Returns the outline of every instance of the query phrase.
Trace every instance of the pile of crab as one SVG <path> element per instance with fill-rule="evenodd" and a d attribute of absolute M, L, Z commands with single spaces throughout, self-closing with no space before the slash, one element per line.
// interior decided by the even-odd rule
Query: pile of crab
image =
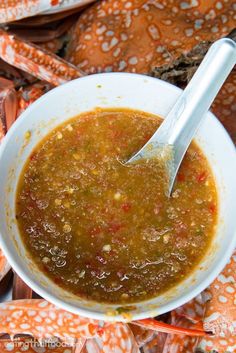
<path fill-rule="evenodd" d="M 11 125 L 24 109 L 47 91 L 72 79 L 88 74 L 99 72 L 122 71 L 134 72 L 152 75 L 184 87 L 196 69 L 212 41 L 227 35 L 235 36 L 234 26 L 236 22 L 236 4 L 229 0 L 209 1 L 187 0 L 183 1 L 163 0 L 104 0 L 100 1 L 86 0 L 6 0 L 0 3 L 0 138 L 4 137 Z M 14 273 L 12 301 L 0 303 L 0 352 L 77 353 L 153 353 L 236 352 L 236 253 L 223 271 L 208 288 L 197 297 L 180 308 L 157 318 L 123 323 L 100 322 L 80 317 L 64 311 L 39 298 Z M 212 109 L 236 142 L 236 122 L 235 118 L 236 106 L 236 73 L 234 69 L 214 103 Z M 0 249 L 0 299 L 11 279 L 11 269 Z"/>

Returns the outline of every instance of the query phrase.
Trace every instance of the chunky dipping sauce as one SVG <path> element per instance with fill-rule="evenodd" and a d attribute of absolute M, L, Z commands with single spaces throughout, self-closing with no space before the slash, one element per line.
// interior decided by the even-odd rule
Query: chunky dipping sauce
<path fill-rule="evenodd" d="M 180 168 L 172 197 L 168 198 L 165 194 L 166 175 L 163 166 L 155 160 L 125 167 L 119 162 L 126 160 L 144 145 L 160 124 L 161 118 L 138 111 L 124 110 L 96 110 L 74 118 L 55 129 L 41 141 L 33 151 L 22 172 L 18 187 L 16 201 L 16 217 L 23 241 L 33 260 L 41 270 L 57 284 L 76 295 L 100 302 L 115 303 L 131 303 L 154 297 L 169 289 L 188 276 L 206 253 L 214 234 L 217 216 L 217 197 L 215 184 L 208 162 L 196 144 L 192 143 Z"/>

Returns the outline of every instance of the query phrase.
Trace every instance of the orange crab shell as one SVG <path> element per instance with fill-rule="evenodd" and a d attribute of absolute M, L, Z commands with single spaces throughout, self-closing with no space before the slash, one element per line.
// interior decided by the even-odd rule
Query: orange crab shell
<path fill-rule="evenodd" d="M 163 353 L 172 353 L 172 348 L 174 352 L 194 353 L 193 346 L 205 353 L 209 353 L 213 351 L 219 353 L 236 352 L 236 324 L 235 320 L 236 316 L 236 305 L 235 301 L 236 287 L 236 250 L 227 265 L 210 286 L 199 296 L 190 302 L 172 312 L 172 324 L 191 327 L 191 322 L 199 322 L 199 320 L 203 320 L 203 325 L 206 330 L 212 332 L 214 335 L 202 338 L 194 338 L 182 336 L 182 343 L 181 340 L 181 336 L 173 335 L 168 335 L 166 345 L 168 348 L 166 352 L 164 349 Z"/>
<path fill-rule="evenodd" d="M 5 0 L 0 3 L 0 23 L 7 23 L 12 21 L 16 21 L 21 19 L 26 18 L 40 14 L 53 14 L 57 13 L 71 10 L 75 8 L 79 8 L 78 9 L 87 5 L 96 0 L 69 0 L 65 1 L 57 0 L 26 0 L 22 1 L 16 0 Z"/>
<path fill-rule="evenodd" d="M 72 79 L 83 76 L 82 72 L 74 66 L 57 56 L 37 46 L 21 40 L 5 31 L 0 29 L 0 57 L 8 63 L 27 72 L 32 73 L 41 80 L 45 80 L 56 86 L 64 83 Z"/>
<path fill-rule="evenodd" d="M 1 249 L 0 250 L 0 283 L 3 278 L 4 278 L 11 268 Z"/>
<path fill-rule="evenodd" d="M 37 339 L 45 339 L 54 336 L 67 343 L 76 340 L 76 343 L 82 348 L 86 339 L 96 338 L 96 343 L 99 353 L 106 352 L 112 353 L 117 351 L 119 346 L 119 353 L 138 353 L 139 351 L 132 332 L 127 324 L 119 323 L 107 323 L 81 317 L 57 308 L 53 305 L 43 300 L 20 300 L 12 302 L 0 304 L 1 321 L 0 322 L 0 332 L 10 332 L 12 336 L 20 333 L 30 335 Z M 99 346 L 103 347 L 102 351 Z"/>
<path fill-rule="evenodd" d="M 234 69 L 220 91 L 215 100 L 212 106 L 212 111 L 219 119 L 225 127 L 235 143 L 236 143 L 236 118 L 235 120 L 236 110 L 236 69 Z"/>
<path fill-rule="evenodd" d="M 12 21 L 26 17 L 32 16 L 39 13 L 49 9 L 50 7 L 50 1 L 44 1 L 44 2 L 37 0 L 20 1 L 16 0 L 6 0 L 3 2 L 1 2 L 0 7 L 0 23 L 4 23 Z M 55 0 L 57 1 L 51 1 L 51 5 L 52 7 L 55 2 L 54 6 L 58 4 L 60 0 Z"/>
<path fill-rule="evenodd" d="M 211 0 L 205 1 L 180 2 L 147 0 L 129 0 L 112 1 L 102 0 L 83 12 L 73 30 L 66 57 L 72 63 L 88 73 L 112 71 L 123 71 L 143 73 L 149 73 L 153 65 L 159 66 L 172 60 L 184 52 L 188 51 L 195 45 L 204 40 L 213 40 L 226 35 L 235 25 L 235 8 L 232 1 L 227 2 Z"/>
<path fill-rule="evenodd" d="M 236 250 L 229 261 L 229 262 L 221 273 L 205 292 L 205 294 L 208 299 L 206 303 L 206 312 L 204 320 L 204 328 L 211 331 L 217 336 L 213 338 L 199 339 L 198 347 L 208 352 L 214 349 L 219 353 L 224 353 L 227 351 L 232 352 L 236 352 L 236 320 L 235 322 L 236 314 Z"/>

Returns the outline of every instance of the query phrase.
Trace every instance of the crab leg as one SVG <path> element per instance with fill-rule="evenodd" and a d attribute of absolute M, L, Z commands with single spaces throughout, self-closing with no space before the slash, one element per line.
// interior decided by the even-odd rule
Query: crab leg
<path fill-rule="evenodd" d="M 83 76 L 83 73 L 79 69 L 53 54 L 33 44 L 21 40 L 14 36 L 9 34 L 5 30 L 0 30 L 0 56 L 3 60 L 12 65 L 29 73 L 42 80 L 45 80 L 56 86 L 64 83 L 70 80 Z"/>
<path fill-rule="evenodd" d="M 27 27 L 34 28 L 38 29 L 37 28 L 42 25 L 47 25 L 62 19 L 64 19 L 83 10 L 83 7 L 79 7 L 79 9 L 77 8 L 60 12 L 59 12 L 52 14 L 46 14 L 38 15 L 33 17 L 25 18 L 19 21 L 11 22 L 10 25 L 12 25 L 17 28 Z"/>
<path fill-rule="evenodd" d="M 4 255 L 3 254 L 1 248 L 0 250 L 0 285 L 0 295 L 4 294 L 5 291 L 8 284 L 8 276 L 11 269 L 11 268 Z"/>
<path fill-rule="evenodd" d="M 163 349 L 162 353 L 182 353 L 183 351 L 183 341 L 184 343 L 184 352 L 187 353 L 191 353 L 195 352 L 199 338 L 199 337 L 190 336 L 182 335 L 168 334 Z M 176 313 L 175 311 L 171 313 L 172 321 L 173 325 L 179 325 L 182 327 L 191 327 L 193 324 L 187 319 L 183 317 L 179 317 Z"/>
<path fill-rule="evenodd" d="M 0 122 L 2 126 L 2 133 L 6 132 L 10 127 L 12 125 L 16 118 L 17 110 L 17 96 L 12 81 L 2 78 L 0 78 Z"/>
<path fill-rule="evenodd" d="M 29 30 L 29 28 L 25 27 L 26 28 L 12 26 L 9 28 L 9 32 L 13 33 L 15 35 L 28 41 L 36 43 L 49 42 L 61 36 L 70 29 L 74 22 L 74 18 L 72 17 L 68 17 L 59 23 L 59 25 L 54 29 L 43 28 L 39 28 L 36 30 Z"/>
<path fill-rule="evenodd" d="M 134 324 L 145 327 L 146 329 L 150 329 L 151 330 L 165 333 L 180 334 L 191 336 L 206 336 L 208 335 L 204 330 L 200 329 L 192 329 L 181 327 L 176 326 L 161 322 L 158 321 L 154 319 L 142 319 L 144 320 L 140 320 L 132 322 Z"/>
<path fill-rule="evenodd" d="M 10 268 L 10 266 L 9 266 L 5 257 L 3 254 L 1 248 L 0 251 L 0 281 L 1 281 Z"/>
<path fill-rule="evenodd" d="M 25 18 L 31 17 L 45 12 L 49 10 L 54 13 L 55 12 L 60 12 L 73 9 L 78 7 L 80 7 L 85 5 L 95 0 L 69 0 L 65 1 L 57 0 L 27 0 L 23 1 L 15 0 L 5 0 L 3 4 L 0 5 L 0 23 L 6 23 L 19 20 Z"/>
<path fill-rule="evenodd" d="M 26 17 L 30 17 L 40 13 L 49 9 L 53 6 L 55 6 L 59 4 L 59 0 L 46 0 L 42 1 L 38 0 L 29 0 L 25 1 L 13 0 L 6 0 L 3 2 L 5 3 L 0 6 L 0 23 L 5 23 L 21 19 Z"/>
<path fill-rule="evenodd" d="M 13 289 L 12 298 L 13 300 L 26 299 L 32 299 L 32 296 L 33 292 L 31 288 L 25 284 L 23 280 L 14 272 L 13 285 Z"/>

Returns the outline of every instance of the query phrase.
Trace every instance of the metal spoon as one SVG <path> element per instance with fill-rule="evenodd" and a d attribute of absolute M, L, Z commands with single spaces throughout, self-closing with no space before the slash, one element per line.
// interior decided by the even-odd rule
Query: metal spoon
<path fill-rule="evenodd" d="M 178 170 L 186 151 L 206 113 L 217 94 L 236 62 L 236 43 L 232 40 L 228 38 L 224 38 L 217 41 L 211 46 L 196 72 L 186 88 L 177 100 L 173 107 L 161 125 L 147 143 L 133 156 L 125 163 L 126 165 L 140 160 L 160 157 L 167 160 L 168 194 L 170 196 Z"/>

